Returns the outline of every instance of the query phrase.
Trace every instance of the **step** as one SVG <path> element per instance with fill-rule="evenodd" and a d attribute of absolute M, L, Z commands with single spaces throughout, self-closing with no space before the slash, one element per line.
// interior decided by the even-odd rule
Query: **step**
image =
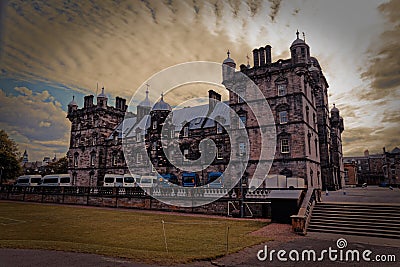
<path fill-rule="evenodd" d="M 389 214 L 383 216 L 383 215 L 376 214 L 370 213 L 361 214 L 361 213 L 350 214 L 338 213 L 314 213 L 313 211 L 312 216 L 313 217 L 320 217 L 339 218 L 352 218 L 356 219 L 358 218 L 362 218 L 369 219 L 367 218 L 373 219 L 377 219 L 400 220 L 400 217 L 398 216 L 393 216 Z"/>
<path fill-rule="evenodd" d="M 396 239 L 400 239 L 400 236 L 398 236 L 390 234 L 377 234 L 368 232 L 364 232 L 348 231 L 341 230 L 340 234 L 347 235 L 363 236 L 376 237 L 387 238 Z M 329 233 L 338 234 L 338 230 L 336 229 L 319 229 L 315 230 L 312 228 L 308 228 L 307 231 L 314 232 Z"/>
<path fill-rule="evenodd" d="M 374 211 L 391 212 L 400 213 L 400 209 L 396 209 L 388 207 L 384 208 L 385 207 L 335 207 L 324 207 L 316 205 L 314 208 L 320 210 L 337 210 L 356 211 Z"/>
<path fill-rule="evenodd" d="M 368 229 L 368 231 L 361 231 L 355 227 L 335 226 L 336 227 L 320 225 L 319 226 L 309 225 L 308 230 L 322 231 L 323 230 L 335 230 L 337 234 L 338 233 L 349 232 L 359 233 L 374 234 L 386 234 L 390 235 L 397 236 L 397 238 L 400 238 L 400 232 L 399 230 L 395 231 L 382 229 Z"/>
<path fill-rule="evenodd" d="M 357 222 L 357 227 L 360 227 L 368 229 L 372 228 L 373 229 L 377 228 L 382 229 L 387 229 L 396 230 L 400 231 L 400 223 L 394 224 L 387 223 L 383 222 L 372 222 L 368 223 L 362 222 Z M 339 226 L 337 227 L 346 226 L 354 226 L 354 222 L 346 221 L 346 222 L 334 220 L 331 221 L 327 220 L 315 220 L 311 219 L 310 226 L 318 226 L 322 225 L 329 226 Z"/>

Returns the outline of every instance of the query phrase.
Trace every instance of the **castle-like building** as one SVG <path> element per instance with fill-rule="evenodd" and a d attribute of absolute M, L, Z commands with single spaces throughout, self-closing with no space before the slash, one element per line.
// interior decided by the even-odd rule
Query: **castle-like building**
<path fill-rule="evenodd" d="M 300 39 L 297 31 L 297 37 L 290 46 L 291 58 L 272 62 L 270 45 L 253 50 L 253 66 L 242 64 L 236 71 L 236 64 L 229 53 L 222 66 L 227 66 L 235 71 L 224 70 L 222 74 L 222 83 L 228 91 L 229 99 L 226 104 L 235 111 L 246 128 L 249 138 L 249 160 L 246 167 L 245 180 L 252 177 L 260 155 L 260 127 L 248 105 L 239 95 L 245 95 L 249 90 L 245 87 L 235 88 L 232 82 L 236 76 L 244 74 L 258 86 L 269 105 L 274 117 L 277 140 L 275 156 L 269 174 L 278 174 L 293 177 L 303 178 L 308 188 L 329 189 L 337 189 L 344 185 L 344 173 L 341 135 L 344 129 L 343 120 L 337 107 L 328 110 L 328 84 L 317 59 L 310 56 L 310 48 L 304 40 Z M 224 171 L 230 160 L 230 144 L 229 137 L 225 129 L 235 123 L 228 119 L 221 123 L 217 123 L 211 114 L 220 112 L 224 105 L 216 105 L 215 102 L 221 101 L 221 96 L 213 90 L 209 91 L 210 104 L 173 110 L 163 97 L 153 105 L 148 97 L 148 90 L 144 100 L 138 105 L 136 114 L 127 113 L 126 100 L 117 96 L 114 107 L 108 105 L 108 99 L 103 89 L 95 104 L 93 95 L 85 96 L 83 109 L 73 100 L 69 103 L 67 118 L 72 122 L 71 129 L 70 145 L 68 153 L 69 168 L 74 184 L 90 186 L 101 185 L 106 173 L 124 174 L 128 172 L 125 156 L 135 163 L 141 175 L 158 172 L 180 174 L 179 170 L 173 166 L 167 158 L 161 144 L 161 127 L 166 128 L 172 136 L 179 139 L 179 148 L 184 156 L 183 161 L 197 158 L 201 152 L 199 142 L 206 137 L 212 139 L 216 145 L 216 155 L 210 166 L 203 172 Z M 146 145 L 145 149 L 131 150 L 123 152 L 122 143 L 124 139 L 130 141 L 134 147 L 134 142 L 145 141 Z M 172 120 L 168 125 L 165 120 L 172 111 Z M 191 119 L 193 114 L 204 114 L 195 119 Z M 205 181 L 205 174 L 200 172 L 199 176 Z"/>

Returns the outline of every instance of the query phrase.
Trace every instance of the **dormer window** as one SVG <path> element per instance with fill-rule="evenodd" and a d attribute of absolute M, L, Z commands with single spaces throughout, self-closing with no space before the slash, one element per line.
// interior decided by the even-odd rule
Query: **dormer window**
<path fill-rule="evenodd" d="M 223 133 L 223 129 L 222 125 L 221 125 L 218 123 L 217 122 L 216 129 L 216 133 L 219 134 Z"/>
<path fill-rule="evenodd" d="M 287 87 L 286 84 L 278 84 L 277 86 L 278 96 L 283 96 L 287 94 L 286 87 Z"/>
<path fill-rule="evenodd" d="M 153 129 L 157 129 L 157 121 L 153 121 L 152 126 Z"/>
<path fill-rule="evenodd" d="M 189 135 L 189 127 L 187 126 L 186 125 L 183 129 L 183 137 L 188 137 Z"/>
<path fill-rule="evenodd" d="M 245 125 L 243 126 L 246 126 L 247 117 L 246 114 L 241 114 L 239 117 L 241 122 Z M 239 125 L 240 127 L 240 122 Z"/>

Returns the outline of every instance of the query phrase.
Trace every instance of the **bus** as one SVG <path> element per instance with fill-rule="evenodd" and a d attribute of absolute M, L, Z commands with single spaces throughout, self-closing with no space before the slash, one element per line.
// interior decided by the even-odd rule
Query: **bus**
<path fill-rule="evenodd" d="M 103 187 L 122 187 L 124 182 L 124 177 L 123 175 L 111 174 L 105 174 L 104 179 Z"/>
<path fill-rule="evenodd" d="M 123 181 L 123 187 L 134 187 L 138 186 L 137 184 L 140 180 L 140 175 L 133 175 L 133 176 L 130 174 L 124 174 Z"/>
<path fill-rule="evenodd" d="M 182 186 L 185 187 L 195 187 L 199 185 L 200 184 L 198 175 L 196 173 L 192 172 L 183 172 L 182 175 Z"/>
<path fill-rule="evenodd" d="M 16 181 L 16 186 L 36 186 L 40 184 L 42 179 L 42 176 L 40 175 L 22 175 L 24 176 L 19 176 Z"/>
<path fill-rule="evenodd" d="M 223 182 L 223 173 L 219 172 L 211 172 L 207 174 L 209 175 L 208 176 L 207 187 L 210 188 L 222 188 L 224 187 Z"/>
<path fill-rule="evenodd" d="M 71 178 L 69 174 L 50 174 L 52 175 L 48 175 L 44 176 L 42 180 L 40 185 L 43 186 L 72 186 Z"/>
<path fill-rule="evenodd" d="M 142 175 L 140 181 L 139 186 L 143 188 L 150 188 L 155 186 L 157 182 L 157 176 L 153 175 L 144 175 L 143 177 Z"/>

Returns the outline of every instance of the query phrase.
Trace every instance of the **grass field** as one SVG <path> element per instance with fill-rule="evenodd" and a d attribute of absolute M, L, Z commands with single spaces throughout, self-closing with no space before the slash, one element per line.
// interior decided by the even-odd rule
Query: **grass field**
<path fill-rule="evenodd" d="M 268 240 L 268 238 L 248 235 L 252 232 L 266 225 L 266 223 L 258 221 L 234 220 L 164 214 L 148 213 L 136 211 L 103 209 L 99 208 L 88 208 L 76 206 L 47 205 L 5 202 L 0 202 L 0 247 L 45 249 L 92 253 L 130 259 L 139 262 L 166 263 L 181 263 L 195 260 L 215 258 L 226 254 L 227 234 L 227 228 L 229 227 L 228 241 L 229 253 L 237 251 L 245 247 Z M 164 223 L 168 253 L 166 250 L 162 219 Z"/>

